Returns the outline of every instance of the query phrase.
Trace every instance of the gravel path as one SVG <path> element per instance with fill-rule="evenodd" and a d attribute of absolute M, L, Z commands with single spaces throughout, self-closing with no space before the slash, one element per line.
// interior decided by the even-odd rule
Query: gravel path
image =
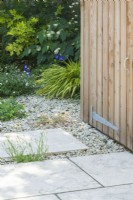
<path fill-rule="evenodd" d="M 27 117 L 22 119 L 17 119 L 7 122 L 0 122 L 0 131 L 3 132 L 11 132 L 18 131 L 33 130 L 50 128 L 57 127 L 55 128 L 60 127 L 65 130 L 67 131 L 76 137 L 89 147 L 87 151 L 79 151 L 67 153 L 65 156 L 74 156 L 85 155 L 96 154 L 125 151 L 124 147 L 123 147 L 112 140 L 87 124 L 81 121 L 79 115 L 80 117 L 80 104 L 79 100 L 48 100 L 43 97 L 37 96 L 22 96 L 17 98 L 16 98 L 18 102 L 24 105 L 27 115 Z M 64 157 L 64 155 L 58 155 L 58 157 Z"/>

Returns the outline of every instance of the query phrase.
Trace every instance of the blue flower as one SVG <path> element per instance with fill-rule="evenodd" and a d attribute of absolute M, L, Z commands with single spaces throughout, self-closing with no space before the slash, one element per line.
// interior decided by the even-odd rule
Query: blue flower
<path fill-rule="evenodd" d="M 26 64 L 24 66 L 24 73 L 25 71 L 27 75 L 30 76 L 30 71 Z"/>
<path fill-rule="evenodd" d="M 64 57 L 63 56 L 59 56 L 59 59 L 57 60 L 62 61 L 64 60 Z"/>
<path fill-rule="evenodd" d="M 56 54 L 55 54 L 54 58 L 57 60 L 58 60 L 60 55 Z"/>
<path fill-rule="evenodd" d="M 54 58 L 59 61 L 63 61 L 65 58 L 62 56 L 58 54 L 55 54 Z"/>

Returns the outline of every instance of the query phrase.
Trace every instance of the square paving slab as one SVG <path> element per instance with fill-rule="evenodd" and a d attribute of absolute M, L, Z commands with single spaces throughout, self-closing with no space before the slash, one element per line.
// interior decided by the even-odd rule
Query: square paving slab
<path fill-rule="evenodd" d="M 133 185 L 128 185 L 124 186 L 120 186 L 108 188 L 97 189 L 82 191 L 78 192 L 74 192 L 62 194 L 59 194 L 59 196 L 61 199 L 62 200 L 133 200 Z"/>
<path fill-rule="evenodd" d="M 68 160 L 67 159 L 61 160 L 57 159 L 59 160 L 50 160 L 42 162 L 37 162 L 21 164 L 13 164 L 0 166 L 0 200 L 4 200 L 16 198 L 21 198 L 40 195 L 59 193 L 85 189 L 102 187 L 99 184 L 74 164 Z"/>
<path fill-rule="evenodd" d="M 87 147 L 70 134 L 65 131 L 61 129 L 48 129 L 46 130 L 42 130 L 23 132 L 13 133 L 0 134 L 0 157 L 9 157 L 5 149 L 9 146 L 7 142 L 7 139 L 9 139 L 14 145 L 19 147 L 20 145 L 24 147 L 25 145 L 25 153 L 23 154 L 28 154 L 31 152 L 29 146 L 29 144 L 31 144 L 33 152 L 36 153 L 38 144 L 41 138 L 44 142 L 44 152 L 47 145 L 48 153 L 58 153 L 71 151 L 76 150 L 80 150 L 87 149 Z"/>
<path fill-rule="evenodd" d="M 128 184 L 133 183 L 133 154 L 126 152 L 123 152 L 119 153 L 115 153 L 99 155 L 86 156 L 84 157 L 71 158 L 71 160 L 79 166 L 89 174 L 95 179 L 103 185 L 106 186 L 111 186 L 115 185 Z"/>

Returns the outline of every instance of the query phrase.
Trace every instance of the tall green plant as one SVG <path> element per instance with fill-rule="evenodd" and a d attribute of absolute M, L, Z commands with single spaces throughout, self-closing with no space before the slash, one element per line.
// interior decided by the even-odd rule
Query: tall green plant
<path fill-rule="evenodd" d="M 74 62 L 70 61 L 72 62 L 66 63 L 66 66 L 64 67 L 58 65 L 54 65 L 51 67 L 45 70 L 44 71 L 42 74 L 40 79 L 36 81 L 38 82 L 37 83 L 40 87 L 40 88 L 37 92 L 38 94 L 43 95 L 44 95 L 49 98 L 72 98 L 76 96 L 79 96 L 80 86 L 80 66 L 79 62 Z"/>

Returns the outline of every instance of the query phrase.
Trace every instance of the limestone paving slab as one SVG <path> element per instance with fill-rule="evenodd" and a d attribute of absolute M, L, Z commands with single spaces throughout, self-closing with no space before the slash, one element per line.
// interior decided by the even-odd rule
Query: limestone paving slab
<path fill-rule="evenodd" d="M 42 162 L 38 162 L 18 164 L 12 164 L 0 166 L 0 200 L 4 200 L 16 198 L 21 198 L 33 196 L 59 193 L 85 189 L 102 187 L 99 184 L 89 176 L 74 164 L 70 161 L 68 159 L 64 159 L 60 160 L 59 159 L 55 160 L 49 160 Z"/>
<path fill-rule="evenodd" d="M 20 198 L 17 200 L 60 200 L 54 195 L 46 195 L 44 196 L 38 196 L 25 198 Z"/>
<path fill-rule="evenodd" d="M 7 139 L 9 139 L 15 146 L 21 144 L 26 145 L 26 143 L 30 143 L 32 146 L 33 152 L 36 153 L 37 151 L 37 145 L 40 140 L 41 136 L 43 138 L 44 142 L 44 148 L 46 145 L 48 149 L 48 153 L 58 153 L 76 150 L 81 150 L 89 148 L 74 137 L 65 131 L 61 129 L 57 128 L 59 129 L 50 129 L 33 131 L 21 132 L 14 133 L 14 132 L 3 134 L 5 133 L 1 133 L 0 136 L 0 157 L 5 158 L 5 157 L 9 157 L 5 149 L 8 145 L 7 144 Z M 24 154 L 29 154 L 30 151 L 29 148 L 24 148 L 26 149 Z"/>
<path fill-rule="evenodd" d="M 69 193 L 59 194 L 59 197 L 63 200 L 133 200 L 133 185 L 123 185 L 125 186 L 120 186 L 107 188 L 103 188 L 90 190 L 74 192 Z"/>
<path fill-rule="evenodd" d="M 118 153 L 113 153 L 107 154 L 95 155 L 80 157 L 75 157 L 70 159 L 79 166 L 95 179 L 100 183 L 105 186 L 109 186 L 125 184 L 129 184 L 133 183 L 133 154 L 126 152 L 122 152 Z"/>

